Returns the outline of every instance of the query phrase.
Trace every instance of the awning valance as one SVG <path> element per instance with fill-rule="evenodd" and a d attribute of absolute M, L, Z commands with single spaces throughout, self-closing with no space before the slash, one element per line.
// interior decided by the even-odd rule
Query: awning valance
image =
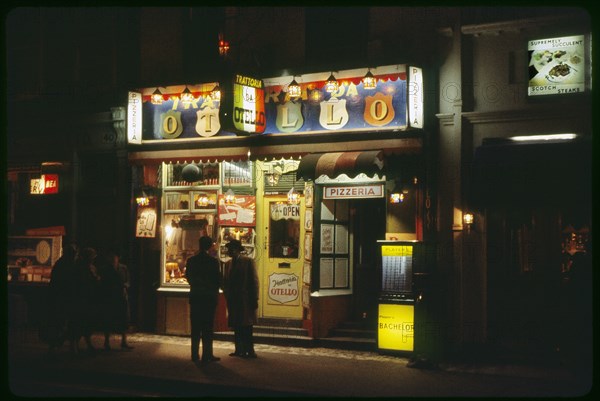
<path fill-rule="evenodd" d="M 384 159 L 382 150 L 370 150 L 368 151 L 336 152 L 326 153 L 312 153 L 305 156 L 301 159 L 297 172 L 297 177 L 300 178 L 313 180 L 323 175 L 334 178 L 341 174 L 345 174 L 352 179 L 358 174 L 363 173 L 370 176 L 381 171 L 384 165 Z"/>

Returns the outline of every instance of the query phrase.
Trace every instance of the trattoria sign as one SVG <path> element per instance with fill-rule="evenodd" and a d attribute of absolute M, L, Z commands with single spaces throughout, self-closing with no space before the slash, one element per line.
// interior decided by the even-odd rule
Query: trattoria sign
<path fill-rule="evenodd" d="M 266 122 L 264 98 L 264 88 L 262 80 L 237 74 L 235 77 L 233 87 L 233 123 L 236 130 L 251 133 L 264 133 L 266 126 Z"/>
<path fill-rule="evenodd" d="M 268 299 L 270 304 L 279 304 L 298 305 L 300 297 L 299 296 L 300 292 L 299 277 L 294 274 L 273 273 L 269 276 Z"/>

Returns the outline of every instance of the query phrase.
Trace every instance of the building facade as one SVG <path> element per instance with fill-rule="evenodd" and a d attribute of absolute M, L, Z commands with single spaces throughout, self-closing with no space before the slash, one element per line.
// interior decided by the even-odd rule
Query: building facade
<path fill-rule="evenodd" d="M 436 262 L 414 277 L 414 293 L 420 296 L 414 334 L 420 352 L 433 354 L 484 349 L 551 355 L 569 339 L 552 327 L 566 307 L 564 296 L 570 256 L 579 250 L 591 254 L 591 17 L 580 9 L 486 8 L 241 8 L 136 9 L 127 17 L 114 10 L 111 47 L 90 31 L 88 39 L 107 52 L 85 55 L 82 38 L 78 60 L 103 60 L 112 75 L 89 69 L 89 76 L 103 76 L 106 84 L 71 90 L 82 98 L 97 92 L 96 106 L 78 111 L 80 124 L 61 124 L 62 118 L 51 118 L 59 143 L 40 148 L 42 134 L 22 143 L 22 129 L 9 118 L 9 219 L 11 235 L 18 236 L 35 227 L 65 226 L 69 240 L 104 246 L 125 245 L 135 280 L 135 324 L 143 330 L 177 334 L 188 334 L 185 257 L 194 252 L 194 238 L 204 232 L 223 245 L 231 236 L 240 237 L 255 258 L 261 279 L 261 318 L 300 323 L 315 338 L 325 337 L 341 322 L 354 319 L 375 327 L 382 279 L 376 241 L 394 238 L 431 243 Z M 263 81 L 266 115 L 264 131 L 234 131 L 233 121 L 207 101 L 218 84 L 225 92 L 237 74 Z M 47 161 L 59 161 L 68 209 L 52 204 L 57 198 L 45 198 L 40 207 L 53 217 L 42 221 L 26 212 L 40 201 L 23 189 Z M 405 105 L 392 102 L 388 110 L 406 111 L 405 121 L 385 120 L 377 100 L 365 109 L 367 94 L 361 79 L 370 70 L 380 79 L 377 93 L 389 82 L 405 82 Z M 56 67 L 35 85 L 11 72 L 15 95 L 43 88 L 39 103 L 51 98 L 53 78 L 77 76 Z M 408 118 L 411 89 L 408 75 L 411 65 L 422 70 L 422 122 Z M 139 94 L 143 113 L 138 144 L 126 139 L 133 119 L 126 94 Z M 346 100 L 349 125 L 342 127 L 334 106 L 320 120 L 321 100 Z M 345 92 L 333 97 L 321 89 L 330 74 L 337 75 Z M 40 30 L 39 42 L 14 41 L 16 55 L 30 48 L 49 48 Z M 188 85 L 196 100 L 191 107 L 173 104 Z M 42 27 L 50 27 L 57 14 L 33 9 Z M 289 99 L 289 84 L 294 79 L 301 85 L 301 100 Z M 390 192 L 405 185 L 405 201 L 389 203 Z M 157 87 L 163 92 L 163 106 L 152 105 L 150 97 Z M 222 125 L 194 127 L 186 115 Z M 25 98 L 11 105 L 18 115 L 26 115 Z M 292 188 L 300 195 L 298 203 L 288 204 L 287 195 Z M 574 134 L 569 136 L 540 140 L 533 135 Z M 221 39 L 229 44 L 228 54 L 218 54 Z M 40 157 L 33 157 L 25 150 L 38 144 Z M 240 203 L 225 203 L 231 189 Z M 135 199 L 146 195 L 150 204 L 138 206 Z M 73 72 L 88 64 L 69 64 Z M 550 76 L 549 82 L 540 85 L 536 80 Z M 53 66 L 46 55 L 41 66 Z M 515 136 L 531 140 L 518 145 Z M 16 19 L 32 18 L 31 10 Z M 326 98 L 310 100 L 313 92 Z M 576 85 L 564 81 L 576 76 Z M 364 196 L 378 190 L 382 196 Z"/>

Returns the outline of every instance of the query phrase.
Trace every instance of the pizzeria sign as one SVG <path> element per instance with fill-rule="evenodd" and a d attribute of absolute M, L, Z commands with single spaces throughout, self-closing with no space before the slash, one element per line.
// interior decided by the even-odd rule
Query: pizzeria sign
<path fill-rule="evenodd" d="M 323 195 L 323 199 L 347 199 L 380 198 L 384 197 L 384 191 L 383 184 L 378 184 L 376 185 L 346 186 L 329 186 L 324 188 Z"/>

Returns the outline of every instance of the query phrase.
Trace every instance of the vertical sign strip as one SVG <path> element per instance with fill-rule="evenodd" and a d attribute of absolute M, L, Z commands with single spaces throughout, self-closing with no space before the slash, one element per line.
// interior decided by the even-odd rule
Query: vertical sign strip
<path fill-rule="evenodd" d="M 409 117 L 408 122 L 411 127 L 416 128 L 423 128 L 423 120 L 424 116 L 423 103 L 423 79 L 422 68 L 411 66 L 409 68 L 409 77 L 408 100 L 409 104 L 408 111 Z"/>
<path fill-rule="evenodd" d="M 135 92 L 128 92 L 127 128 L 127 133 L 128 143 L 135 144 L 142 144 L 142 97 L 141 93 Z"/>

